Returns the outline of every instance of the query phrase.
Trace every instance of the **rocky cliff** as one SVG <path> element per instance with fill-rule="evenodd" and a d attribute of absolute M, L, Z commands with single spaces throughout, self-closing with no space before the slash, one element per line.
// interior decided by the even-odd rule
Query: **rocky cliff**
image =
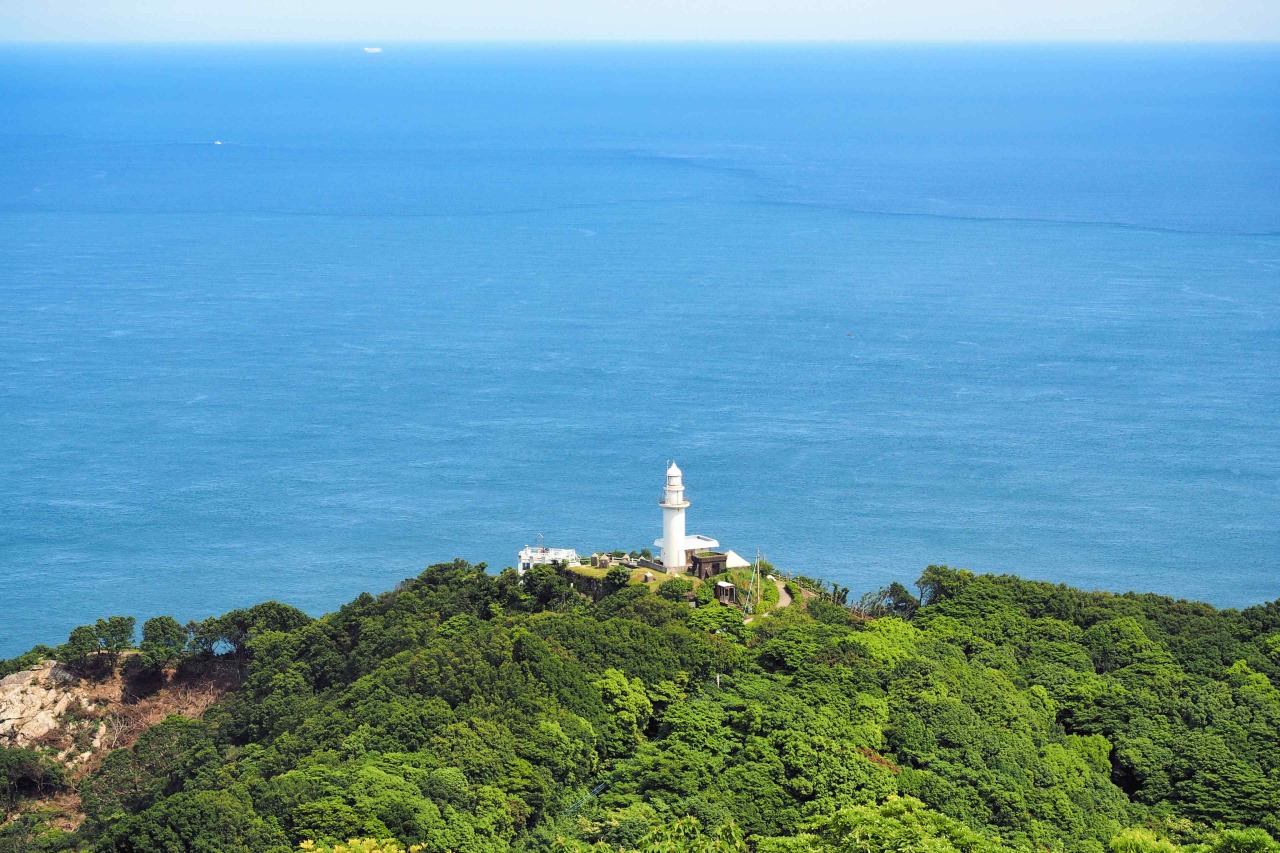
<path fill-rule="evenodd" d="M 57 750 L 57 758 L 71 767 L 89 758 L 101 745 L 108 728 L 100 710 L 109 702 L 100 690 L 82 685 L 79 679 L 56 663 L 46 662 L 40 666 L 15 673 L 0 680 L 0 745 L 15 747 L 49 747 Z"/>

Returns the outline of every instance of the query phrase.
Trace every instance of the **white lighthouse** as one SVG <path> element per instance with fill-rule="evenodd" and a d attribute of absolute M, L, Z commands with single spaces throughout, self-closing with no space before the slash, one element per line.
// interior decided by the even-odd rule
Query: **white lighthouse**
<path fill-rule="evenodd" d="M 686 519 L 685 512 L 690 503 L 685 499 L 682 472 L 673 461 L 666 472 L 666 483 L 663 499 L 660 503 L 663 514 L 663 537 L 661 541 L 661 561 L 668 572 L 682 571 L 686 565 L 685 542 Z"/>
<path fill-rule="evenodd" d="M 682 572 L 688 566 L 688 550 L 704 550 L 718 547 L 719 542 L 703 535 L 686 535 L 685 511 L 690 503 L 685 499 L 681 469 L 672 461 L 666 473 L 666 487 L 660 504 L 663 514 L 663 537 L 654 542 L 654 547 L 661 549 L 661 563 L 668 573 Z"/>

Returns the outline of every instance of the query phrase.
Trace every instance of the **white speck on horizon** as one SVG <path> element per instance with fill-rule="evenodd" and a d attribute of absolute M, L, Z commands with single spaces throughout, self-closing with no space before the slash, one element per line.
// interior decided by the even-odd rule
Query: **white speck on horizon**
<path fill-rule="evenodd" d="M 685 0 L 678 2 L 592 2 L 588 0 L 478 0 L 465 4 L 422 3 L 411 0 L 272 0 L 224 0 L 216 5 L 203 0 L 130 3 L 95 0 L 44 0 L 39 3 L 0 3 L 0 33 L 5 41 L 344 41 L 351 38 L 444 41 L 869 41 L 1273 41 L 1280 37 L 1280 4 L 1263 0 L 1075 0 L 1025 0 L 1016 4 L 994 0 L 865 0 L 854 3 L 834 3 L 829 0 L 797 0 L 785 4 L 772 0 Z"/>

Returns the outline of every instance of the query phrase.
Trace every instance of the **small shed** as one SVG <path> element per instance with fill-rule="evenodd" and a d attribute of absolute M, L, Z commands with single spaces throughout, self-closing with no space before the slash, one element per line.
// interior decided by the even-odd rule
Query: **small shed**
<path fill-rule="evenodd" d="M 726 581 L 718 581 L 715 586 L 715 594 L 718 601 L 722 604 L 737 604 L 737 587 L 733 583 Z"/>
<path fill-rule="evenodd" d="M 691 568 L 689 573 L 700 579 L 705 580 L 715 575 L 725 572 L 727 567 L 727 555 L 721 552 L 709 551 L 697 551 L 690 555 Z"/>

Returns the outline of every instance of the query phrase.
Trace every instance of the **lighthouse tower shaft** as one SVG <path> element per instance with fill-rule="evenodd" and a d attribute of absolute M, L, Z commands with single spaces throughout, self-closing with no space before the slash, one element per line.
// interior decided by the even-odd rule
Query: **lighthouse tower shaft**
<path fill-rule="evenodd" d="M 685 499 L 682 473 L 676 464 L 672 463 L 667 471 L 665 492 L 660 503 L 663 513 L 663 533 L 661 559 L 664 568 L 669 572 L 682 572 L 686 565 L 685 543 L 686 535 L 685 512 L 690 503 Z"/>

